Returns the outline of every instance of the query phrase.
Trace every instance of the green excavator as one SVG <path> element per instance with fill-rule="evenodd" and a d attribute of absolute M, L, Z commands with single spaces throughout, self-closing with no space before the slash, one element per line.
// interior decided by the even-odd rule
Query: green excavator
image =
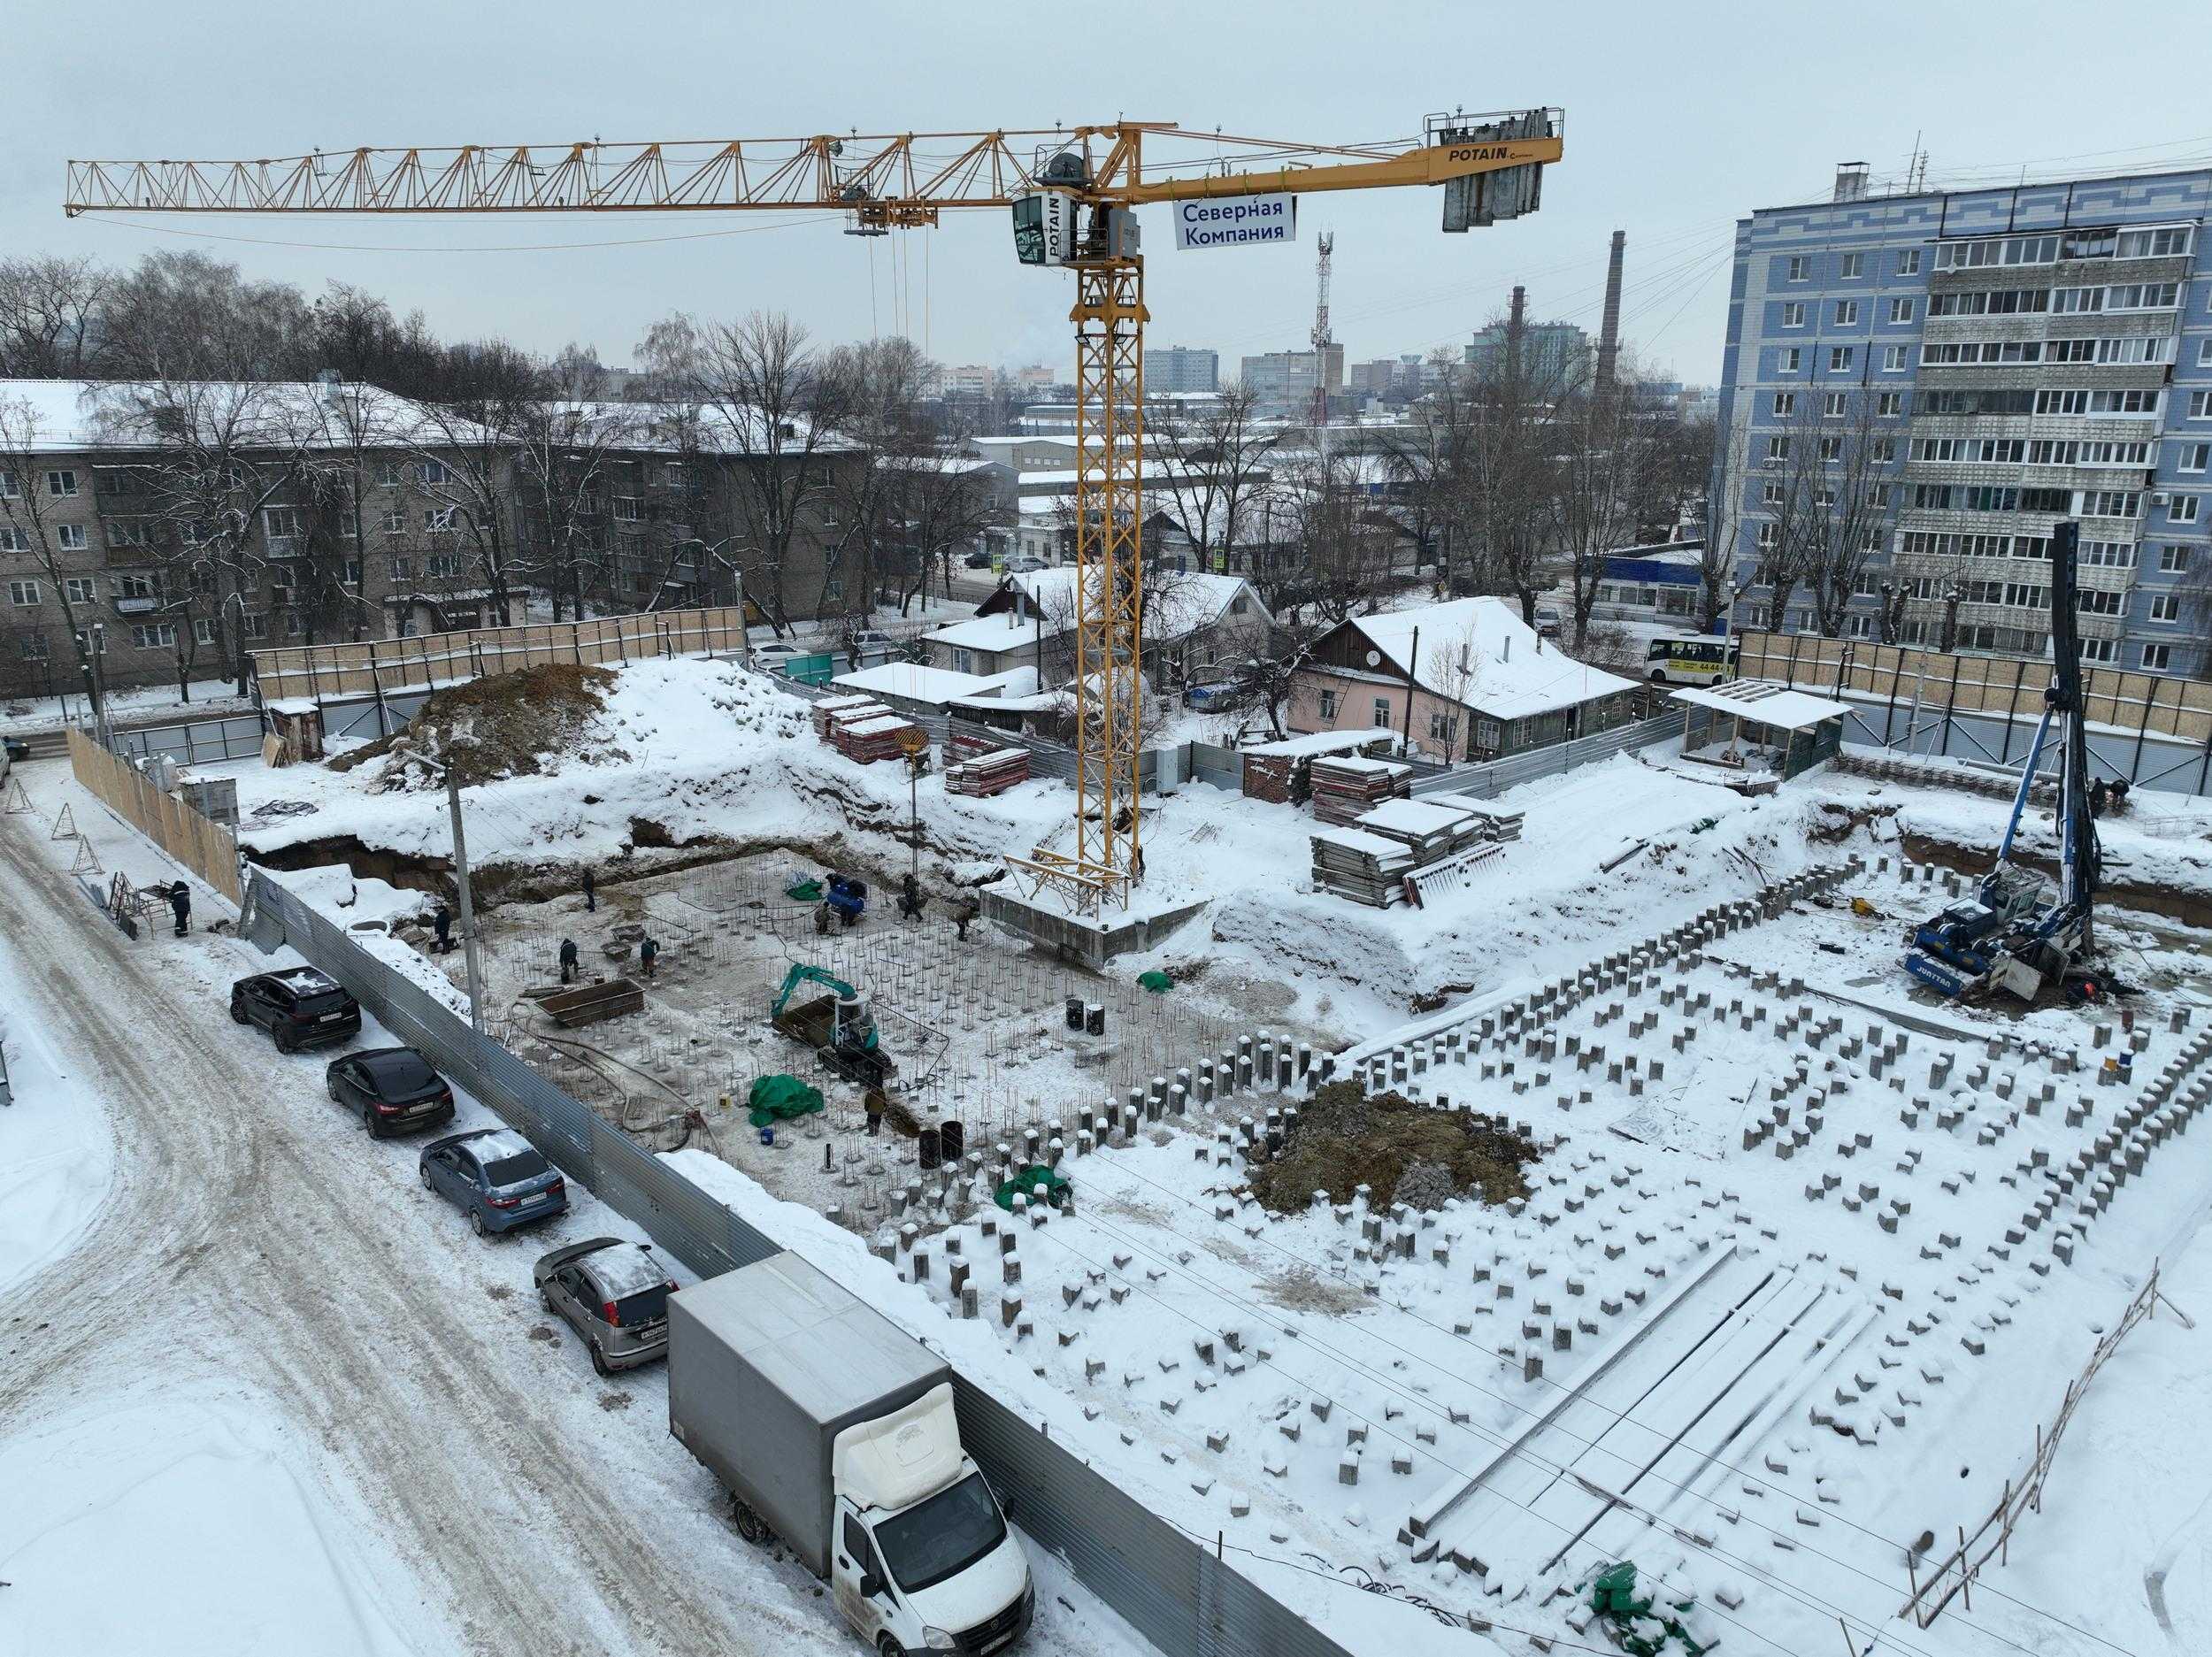
<path fill-rule="evenodd" d="M 818 966 L 793 963 L 771 1006 L 771 1024 L 777 1031 L 809 1045 L 840 1075 L 869 1087 L 880 1087 L 897 1068 L 880 1048 L 877 1028 L 867 1001 L 855 987 Z M 804 983 L 818 984 L 829 993 L 794 1004 L 794 993 Z"/>

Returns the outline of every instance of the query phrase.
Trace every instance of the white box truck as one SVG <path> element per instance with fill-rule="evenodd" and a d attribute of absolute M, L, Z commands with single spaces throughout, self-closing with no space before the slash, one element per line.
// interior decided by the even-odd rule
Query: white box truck
<path fill-rule="evenodd" d="M 977 1657 L 1010 1648 L 1029 1627 L 1035 1592 L 1021 1546 L 1007 1526 L 995 1495 L 960 1442 L 948 1365 L 818 1270 L 787 1251 L 681 1290 L 669 1299 L 668 1380 L 671 1431 L 733 1494 L 740 1534 L 757 1543 L 776 1535 L 830 1588 L 838 1607 L 881 1657 L 949 1653 Z"/>

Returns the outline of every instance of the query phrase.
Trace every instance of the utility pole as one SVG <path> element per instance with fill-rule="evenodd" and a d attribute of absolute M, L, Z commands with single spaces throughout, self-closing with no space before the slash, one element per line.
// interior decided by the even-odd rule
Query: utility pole
<path fill-rule="evenodd" d="M 444 768 L 450 820 L 460 922 L 463 932 L 472 1028 L 479 1036 L 486 1033 L 482 1005 L 480 950 L 472 899 L 469 865 L 466 854 L 457 773 L 449 763 Z"/>

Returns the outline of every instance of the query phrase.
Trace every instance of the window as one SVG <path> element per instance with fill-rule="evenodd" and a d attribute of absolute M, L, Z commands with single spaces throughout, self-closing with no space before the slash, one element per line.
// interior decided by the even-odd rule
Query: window
<path fill-rule="evenodd" d="M 1781 505 L 1784 498 L 1784 487 L 1780 482 L 1770 481 L 1763 486 L 1762 501 L 1763 505 L 1773 507 Z"/>
<path fill-rule="evenodd" d="M 452 506 L 424 510 L 423 526 L 426 533 L 451 533 L 458 527 L 457 515 L 458 508 Z"/>
<path fill-rule="evenodd" d="M 2140 515 L 2141 492 L 2130 490 L 2087 490 L 2081 492 L 2078 510 L 2085 516 L 2133 518 Z"/>
<path fill-rule="evenodd" d="M 1788 258 L 1786 267 L 1786 280 L 1791 282 L 1801 282 L 1808 280 L 1810 272 L 1810 258 L 1807 256 L 1793 256 Z"/>
<path fill-rule="evenodd" d="M 42 633 L 25 632 L 18 634 L 19 653 L 25 661 L 42 662 L 48 659 L 49 654 L 48 640 Z"/>
<path fill-rule="evenodd" d="M 411 579 L 412 570 L 411 559 L 403 556 L 395 556 L 390 559 L 390 578 L 395 583 L 406 582 Z"/>
<path fill-rule="evenodd" d="M 192 625 L 195 642 L 203 646 L 212 646 L 215 641 L 214 624 L 211 618 L 203 618 L 195 619 Z"/>
<path fill-rule="evenodd" d="M 2199 521 L 2201 497 L 2193 494 L 2171 495 L 2167 510 L 2168 522 L 2174 524 L 2193 524 Z"/>
<path fill-rule="evenodd" d="M 1903 408 L 1903 395 L 1893 391 L 1878 394 L 1876 402 L 1876 411 L 1878 418 L 1893 418 L 1901 416 Z"/>
<path fill-rule="evenodd" d="M 1325 720 L 1334 721 L 1338 712 L 1338 694 L 1333 690 L 1324 689 L 1319 692 L 1319 716 Z"/>
<path fill-rule="evenodd" d="M 1943 242 L 1937 248 L 1937 271 L 2055 263 L 2060 257 L 2060 238 L 2056 234 Z M 2067 257 L 2089 257 L 2070 253 Z"/>
<path fill-rule="evenodd" d="M 131 630 L 134 647 L 142 649 L 173 648 L 176 643 L 176 628 L 173 622 L 134 625 Z"/>
<path fill-rule="evenodd" d="M 1777 372 L 1781 373 L 1797 373 L 1802 371 L 1802 351 L 1801 348 L 1791 347 L 1781 349 L 1778 353 L 1777 362 Z"/>
<path fill-rule="evenodd" d="M 294 565 L 285 563 L 273 563 L 268 566 L 267 578 L 272 589 L 288 590 L 299 585 L 299 572 Z"/>
<path fill-rule="evenodd" d="M 618 495 L 611 498 L 612 516 L 617 521 L 628 522 L 641 521 L 642 518 L 641 502 L 637 497 Z"/>
<path fill-rule="evenodd" d="M 2109 639 L 2081 639 L 2079 642 L 2078 657 L 2085 663 L 2110 663 L 2116 661 L 2117 656 L 2116 642 Z"/>
<path fill-rule="evenodd" d="M 80 492 L 77 474 L 73 469 L 56 469 L 48 471 L 45 475 L 46 487 L 50 495 L 62 498 L 75 497 Z"/>
<path fill-rule="evenodd" d="M 2201 366 L 2212 366 L 2212 334 L 2200 338 L 2197 357 L 2197 365 Z"/>
<path fill-rule="evenodd" d="M 2156 415 L 2160 393 L 2151 389 L 2101 391 L 2046 389 L 2033 393 L 2032 411 L 2038 414 L 2075 415 L 2093 414 L 2128 415 Z M 2203 416 L 2193 414 L 2191 418 L 2212 418 L 2212 404 L 2208 404 L 2208 411 Z"/>
<path fill-rule="evenodd" d="M 1855 349 L 1852 346 L 1831 347 L 1829 357 L 1829 372 L 1832 373 L 1850 372 L 1853 369 L 1855 358 Z"/>
<path fill-rule="evenodd" d="M 295 638 L 301 636 L 303 630 L 303 618 L 300 612 L 296 609 L 288 608 L 284 613 L 286 636 Z"/>
<path fill-rule="evenodd" d="M 1839 463 L 1842 458 L 1843 439 L 1839 433 L 1820 436 L 1818 447 L 1818 457 L 1824 464 Z"/>
<path fill-rule="evenodd" d="M 19 607 L 35 607 L 42 601 L 39 583 L 35 580 L 17 579 L 8 582 L 11 604 Z"/>
<path fill-rule="evenodd" d="M 2009 606 L 2048 610 L 2051 590 L 2047 587 L 2016 583 L 2005 583 L 2003 602 Z"/>
<path fill-rule="evenodd" d="M 1783 304 L 1781 311 L 1781 326 L 1787 328 L 1802 328 L 1806 323 L 1806 307 L 1803 302 L 1790 302 Z"/>
<path fill-rule="evenodd" d="M 250 640 L 261 640 L 267 638 L 267 618 L 265 614 L 256 612 L 244 612 L 242 617 L 242 629 L 243 636 Z"/>
<path fill-rule="evenodd" d="M 423 487 L 440 487 L 450 482 L 453 475 L 449 468 L 442 462 L 435 459 L 426 459 L 418 463 L 414 470 L 417 482 Z"/>
<path fill-rule="evenodd" d="M 62 524 L 56 526 L 56 544 L 60 549 L 73 551 L 84 550 L 88 544 L 88 533 L 85 525 L 73 524 Z"/>
<path fill-rule="evenodd" d="M 1898 254 L 1896 263 L 1896 274 L 1902 276 L 1917 275 L 1921 269 L 1921 250 L 1916 249 L 1904 249 Z"/>
<path fill-rule="evenodd" d="M 1864 273 L 1864 255 L 1860 252 L 1852 252 L 1842 255 L 1839 276 L 1845 280 L 1861 278 Z"/>
<path fill-rule="evenodd" d="M 2125 594 L 2115 591 L 2083 589 L 2077 593 L 2077 609 L 2082 614 L 2116 616 L 2124 613 Z"/>
<path fill-rule="evenodd" d="M 433 552 L 427 559 L 427 575 L 434 579 L 452 579 L 461 573 L 459 555 L 452 552 Z"/>
<path fill-rule="evenodd" d="M 1991 341 L 1926 342 L 1921 348 L 1921 361 L 1924 365 L 1950 365 L 2008 363 L 2030 363 L 2042 359 L 2043 341 Z"/>
<path fill-rule="evenodd" d="M 2212 391 L 2191 391 L 2189 397 L 2187 418 L 2192 421 L 2212 420 Z"/>
<path fill-rule="evenodd" d="M 2051 290 L 2046 288 L 1978 290 L 1932 295 L 1928 314 L 1932 317 L 2042 313 L 2051 309 Z"/>
<path fill-rule="evenodd" d="M 1910 297 L 1893 297 L 1888 302 L 1887 320 L 1893 325 L 1909 324 L 1914 320 L 1915 310 L 1915 301 Z"/>
<path fill-rule="evenodd" d="M 2131 542 L 2085 539 L 2079 543 L 2079 563 L 2084 567 L 2132 568 L 2136 561 L 2136 545 Z M 2048 558 L 2047 541 L 2041 551 L 2034 556 Z M 2024 552 L 2017 556 L 2031 556 Z"/>
<path fill-rule="evenodd" d="M 1778 464 L 1787 460 L 1790 450 L 1790 439 L 1787 434 L 1770 436 L 1767 441 L 1766 460 L 1770 464 Z"/>
<path fill-rule="evenodd" d="M 2159 572 L 2163 574 L 2185 573 L 2189 567 L 2191 548 L 2182 545 L 2168 545 L 2162 548 L 2160 553 Z"/>
<path fill-rule="evenodd" d="M 363 561 L 357 557 L 344 559 L 342 566 L 341 585 L 349 587 L 359 587 L 363 574 Z"/>
<path fill-rule="evenodd" d="M 20 498 L 20 489 L 15 474 L 12 472 L 0 472 L 0 500 Z"/>
<path fill-rule="evenodd" d="M 2192 228 L 2188 226 L 2169 226 L 2122 232 L 2118 236 L 2114 256 L 2120 258 L 2169 257 L 2190 252 L 2193 241 Z"/>
<path fill-rule="evenodd" d="M 1777 392 L 1773 397 L 1773 415 L 1778 418 L 1785 418 L 1793 415 L 1796 404 L 1796 394 L 1789 392 Z"/>
<path fill-rule="evenodd" d="M 689 481 L 687 466 L 683 462 L 664 462 L 662 482 L 667 487 L 680 489 L 687 487 Z"/>
<path fill-rule="evenodd" d="M 142 548 L 152 545 L 155 539 L 156 520 L 142 518 L 109 518 L 103 521 L 108 546 L 111 548 Z"/>
<path fill-rule="evenodd" d="M 381 530 L 388 534 L 403 534 L 406 529 L 406 522 L 403 511 L 394 510 L 382 515 Z"/>
<path fill-rule="evenodd" d="M 339 510 L 337 517 L 338 530 L 341 536 L 349 539 L 357 539 L 359 535 L 359 516 L 357 509 L 346 508 Z"/>
<path fill-rule="evenodd" d="M 2140 665 L 2146 671 L 2162 671 L 2169 669 L 2171 646 L 2162 643 L 2142 646 Z"/>
<path fill-rule="evenodd" d="M 1838 392 L 1824 393 L 1822 403 L 1822 414 L 1824 418 L 1842 418 L 1847 411 L 1847 394 Z"/>
<path fill-rule="evenodd" d="M 1893 345 L 1884 348 L 1881 370 L 1886 372 L 1897 372 L 1905 371 L 1909 365 L 1908 357 L 1909 348 L 1901 345 Z"/>
<path fill-rule="evenodd" d="M 396 487 L 401 480 L 401 465 L 396 460 L 384 459 L 377 462 L 375 467 L 376 484 L 383 487 Z"/>
<path fill-rule="evenodd" d="M 2151 622 L 2163 624 L 2177 623 L 2180 618 L 2180 596 L 2175 594 L 2161 594 L 2153 596 L 2148 618 Z"/>
<path fill-rule="evenodd" d="M 1852 326 L 1857 325 L 1859 313 L 1859 303 L 1855 300 L 1834 301 L 1834 324 L 1839 326 Z"/>
<path fill-rule="evenodd" d="M 1373 724 L 1377 728 L 1389 729 L 1392 725 L 1392 703 L 1389 698 L 1378 696 L 1373 701 Z"/>
<path fill-rule="evenodd" d="M 91 577 L 67 577 L 63 579 L 62 585 L 65 598 L 73 604 L 90 604 L 96 601 L 96 581 Z"/>
<path fill-rule="evenodd" d="M 1429 719 L 1429 735 L 1432 740 L 1445 744 L 1448 751 L 1455 736 L 1456 715 L 1432 710 Z"/>
<path fill-rule="evenodd" d="M 263 527 L 265 535 L 273 544 L 297 537 L 300 533 L 298 510 L 291 506 L 278 505 L 263 508 Z"/>

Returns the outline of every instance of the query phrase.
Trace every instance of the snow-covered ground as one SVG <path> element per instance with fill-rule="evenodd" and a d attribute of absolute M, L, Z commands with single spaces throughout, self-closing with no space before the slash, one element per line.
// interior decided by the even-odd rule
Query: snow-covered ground
<path fill-rule="evenodd" d="M 75 844 L 46 838 L 65 802 L 103 861 L 142 882 L 177 872 L 71 783 L 59 761 L 19 767 L 35 810 L 0 818 L 12 877 L 0 884 L 0 1007 L 36 1030 L 66 1070 L 11 1060 L 19 1101 L 0 1126 L 73 1109 L 114 1146 L 106 1205 L 48 1204 L 45 1224 L 11 1229 L 0 1378 L 0 1657 L 123 1657 L 173 1652 L 272 1654 L 311 1645 L 360 1653 L 846 1653 L 849 1640 L 812 1579 L 789 1561 L 747 1548 L 727 1527 L 711 1478 L 667 1436 L 665 1382 L 656 1369 L 596 1379 L 575 1339 L 536 1308 L 528 1268 L 542 1250 L 595 1235 L 640 1235 L 572 1185 L 571 1214 L 523 1237 L 482 1243 L 415 1178 L 415 1142 L 374 1143 L 323 1096 L 324 1052 L 285 1057 L 224 1016 L 224 991 L 234 978 L 278 963 L 232 935 L 152 929 L 134 942 L 113 930 L 64 874 Z M 1038 1649 L 1062 1654 L 1146 1649 L 1049 1560 L 1041 1561 Z M 489 1125 L 491 1115 L 463 1096 L 458 1126 Z M 194 917 L 202 930 L 223 912 L 202 892 Z M 0 1136 L 0 1167 L 12 1170 L 17 1147 Z M 370 1024 L 358 1045 L 390 1039 Z M 54 1097 L 25 1098 L 60 1077 Z"/>
<path fill-rule="evenodd" d="M 175 684 L 110 689 L 106 698 L 110 720 L 119 723 L 157 723 L 164 715 L 180 720 L 237 712 L 250 707 L 250 699 L 236 695 L 230 679 L 219 678 L 191 682 L 189 699 L 180 699 Z M 59 729 L 68 717 L 84 717 L 88 711 L 86 696 L 68 692 L 51 697 L 0 698 L 0 734 L 18 736 Z"/>
<path fill-rule="evenodd" d="M 27 1003 L 11 994 L 0 1002 L 0 1041 L 13 1103 L 0 1110 L 0 1296 L 64 1251 L 81 1235 L 107 1196 L 112 1173 L 111 1138 L 94 1082 L 34 1016 Z M 0 936 L 0 983 L 20 982 L 22 969 L 8 940 Z"/>
<path fill-rule="evenodd" d="M 1975 1011 L 1933 1004 L 1898 970 L 1901 933 L 1946 894 L 1898 866 L 1908 838 L 1987 855 L 2006 803 L 1938 789 L 1815 776 L 1755 802 L 1674 765 L 1627 755 L 1517 790 L 1525 832 L 1473 886 L 1422 910 L 1370 911 L 1310 889 L 1308 815 L 1196 785 L 1164 802 L 1146 833 L 1150 895 L 1204 898 L 1206 913 L 1158 950 L 1113 963 L 1118 983 L 1154 964 L 1178 974 L 1171 1014 L 1107 989 L 1115 1051 L 1086 1051 L 1052 1029 L 1066 982 L 996 940 L 957 948 L 937 917 L 904 932 L 879 908 L 858 933 L 819 942 L 769 912 L 800 848 L 853 859 L 876 879 L 903 868 L 908 798 L 900 767 L 853 765 L 815 740 L 802 705 L 726 663 L 636 664 L 577 750 L 467 796 L 474 860 L 538 870 L 544 895 L 488 916 L 496 1017 L 539 1063 L 511 992 L 543 977 L 553 937 L 633 918 L 679 942 L 631 1053 L 646 1087 L 728 1085 L 794 1057 L 755 1023 L 776 966 L 817 947 L 952 1053 L 931 1114 L 996 1099 L 979 1121 L 995 1140 L 1058 1123 L 1078 1203 L 1034 1227 L 906 1166 L 910 1140 L 797 1178 L 852 1136 L 849 1100 L 771 1152 L 717 1130 L 725 1150 L 676 1153 L 684 1170 L 780 1240 L 820 1261 L 1194 1536 L 1217 1538 L 1255 1578 L 1356 1651 L 1467 1649 L 1410 1596 L 1515 1630 L 1594 1644 L 1575 1587 L 1621 1556 L 1698 1604 L 1693 1625 L 1735 1649 L 1821 1650 L 1839 1615 L 1914 1653 L 2087 1650 L 2075 1627 L 2155 1631 L 2138 1554 L 2165 1561 L 2169 1620 L 2202 1573 L 2212 1462 L 2153 1450 L 2134 1400 L 2174 1418 L 2212 1338 L 2160 1315 L 2107 1366 L 2062 1449 L 2044 1512 L 1934 1629 L 1893 1623 L 1910 1545 L 1975 1522 L 2019 1470 L 2090 1347 L 2162 1254 L 2177 1304 L 2212 1270 L 2185 1247 L 2212 1194 L 2212 1144 L 2201 1131 L 2161 1140 L 2120 1178 L 2108 1146 L 2170 1067 L 2178 1101 L 2205 1070 L 2210 935 L 2174 917 L 2105 916 L 2106 942 L 2139 989 L 2131 1031 L 2110 1010 Z M 1075 1154 L 1076 1114 L 1260 1029 L 1412 1055 L 1447 1027 L 1463 1039 L 1401 1085 L 1438 1108 L 1479 1108 L 1524 1124 L 1547 1148 L 1518 1209 L 1463 1200 L 1426 1215 L 1392 1212 L 1389 1194 L 1275 1218 L 1250 1201 L 1238 1119 L 1286 1101 L 1266 1094 L 1145 1124 L 1131 1142 Z M 430 860 L 447 851 L 442 794 L 377 791 L 377 766 L 242 775 L 246 838 L 264 849 L 342 839 Z M 989 802 L 945 795 L 933 778 L 919 791 L 928 877 L 1050 839 L 1065 821 L 1066 790 L 1040 780 Z M 2126 880 L 2200 905 L 2212 888 L 2204 807 L 2139 801 L 2103 835 Z M 1835 895 L 1717 940 L 1700 963 L 1631 969 L 1622 954 L 1705 911 L 1850 855 L 1867 865 Z M 288 877 L 349 922 L 419 915 L 419 896 L 337 871 Z M 1480 1010 L 1582 973 L 1588 993 L 1512 1032 L 1479 1030 Z M 457 1001 L 444 962 L 380 937 L 371 947 Z M 892 1217 L 915 1222 L 926 1270 L 869 1252 Z M 730 857 L 693 878 L 645 872 L 685 840 Z M 598 870 L 602 914 L 587 917 L 569 885 L 583 865 Z M 979 1293 L 973 1319 L 948 1291 L 956 1262 Z M 2124 1051 L 2133 1075 L 2102 1083 L 2097 1067 Z"/>

